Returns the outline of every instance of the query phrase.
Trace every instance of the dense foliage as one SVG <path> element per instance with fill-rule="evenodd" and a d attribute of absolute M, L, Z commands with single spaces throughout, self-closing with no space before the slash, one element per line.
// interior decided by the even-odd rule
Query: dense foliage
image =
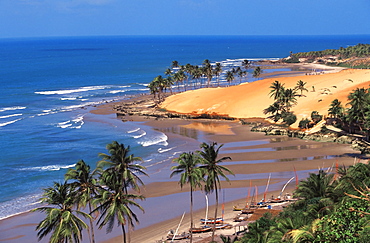
<path fill-rule="evenodd" d="M 299 52 L 292 55 L 299 58 L 303 57 L 310 58 L 308 57 L 314 58 L 328 56 L 340 56 L 341 58 L 358 57 L 369 57 L 370 55 L 370 44 L 358 44 L 354 46 L 349 46 L 345 48 L 341 47 L 338 49 L 328 49 L 321 51 L 301 52 Z"/>
<path fill-rule="evenodd" d="M 357 242 L 361 243 L 370 242 L 370 236 L 369 232 L 370 224 L 370 206 L 369 202 L 368 189 L 362 189 L 364 185 L 369 185 L 370 173 L 370 164 L 359 163 L 348 168 L 339 168 L 336 173 L 328 173 L 321 170 L 316 174 L 311 174 L 307 179 L 300 182 L 294 194 L 299 200 L 286 208 L 276 217 L 267 214 L 255 222 L 249 225 L 249 230 L 242 238 L 239 242 L 245 243 L 254 242 L 325 242 L 329 243 L 334 242 Z"/>
<path fill-rule="evenodd" d="M 220 80 L 226 80 L 229 87 L 234 82 L 236 85 L 235 79 L 242 83 L 243 78 L 247 78 L 247 70 L 251 64 L 249 60 L 244 60 L 241 62 L 241 66 L 233 67 L 224 67 L 224 71 L 222 64 L 218 62 L 213 65 L 208 59 L 205 59 L 201 66 L 188 64 L 184 65 L 180 65 L 178 61 L 173 61 L 170 68 L 167 68 L 164 73 L 165 77 L 161 75 L 158 76 L 153 79 L 148 86 L 151 93 L 160 104 L 164 98 L 163 93 L 169 90 L 172 94 L 172 87 L 177 85 L 177 91 L 185 90 L 208 87 L 220 87 Z M 263 71 L 260 67 L 256 67 L 253 72 L 253 77 L 258 78 Z"/>

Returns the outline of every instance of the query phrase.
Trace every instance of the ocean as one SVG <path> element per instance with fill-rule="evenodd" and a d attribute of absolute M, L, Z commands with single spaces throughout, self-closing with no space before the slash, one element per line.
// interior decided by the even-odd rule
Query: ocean
<path fill-rule="evenodd" d="M 290 52 L 299 52 L 344 47 L 361 43 L 370 43 L 370 36 L 184 36 L 118 36 L 116 37 L 67 37 L 11 39 L 0 39 L 0 139 L 1 143 L 0 198 L 0 219 L 29 210 L 36 206 L 43 189 L 52 185 L 54 181 L 63 181 L 63 177 L 68 168 L 72 168 L 78 160 L 83 159 L 93 167 L 99 159 L 98 153 L 107 153 L 105 146 L 115 140 L 131 147 L 132 153 L 143 158 L 150 176 L 145 182 L 170 179 L 156 176 L 157 172 L 168 165 L 170 160 L 183 151 L 184 142 L 176 140 L 172 141 L 163 133 L 152 129 L 138 122 L 122 122 L 113 115 L 94 115 L 88 112 L 95 106 L 106 102 L 120 100 L 141 93 L 148 93 L 147 84 L 157 76 L 162 75 L 175 59 L 182 65 L 188 64 L 199 65 L 207 58 L 212 62 L 222 62 L 234 65 L 244 59 L 252 60 L 287 57 Z M 252 68 L 249 72 L 248 81 L 255 81 L 251 76 Z"/>

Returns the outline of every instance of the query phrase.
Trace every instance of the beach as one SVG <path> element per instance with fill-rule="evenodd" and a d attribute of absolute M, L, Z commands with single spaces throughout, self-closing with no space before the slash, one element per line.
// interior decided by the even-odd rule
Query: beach
<path fill-rule="evenodd" d="M 276 79 L 287 88 L 294 88 L 299 80 L 306 82 L 305 86 L 308 91 L 303 92 L 301 96 L 297 98 L 297 105 L 293 106 L 291 110 L 297 115 L 297 122 L 291 126 L 297 127 L 300 120 L 306 118 L 310 118 L 311 112 L 316 111 L 323 115 L 326 115 L 331 102 L 335 99 L 341 101 L 343 105 L 347 105 L 347 97 L 349 93 L 359 87 L 368 87 L 370 83 L 370 70 L 360 70 L 346 69 L 338 72 L 322 74 L 303 75 L 290 77 L 273 77 L 257 81 L 259 82 L 246 83 L 236 86 L 196 90 L 178 94 L 171 97 L 161 104 L 161 108 L 171 111 L 186 114 L 215 114 L 237 118 L 251 118 L 256 117 L 265 118 L 268 116 L 262 112 L 275 101 L 269 95 L 271 85 Z"/>
<path fill-rule="evenodd" d="M 351 149 L 349 145 L 303 140 L 281 136 L 266 136 L 262 133 L 251 132 L 249 125 L 243 125 L 237 120 L 232 121 L 218 120 L 156 118 L 145 116 L 126 116 L 121 118 L 134 122 L 138 122 L 155 130 L 165 133 L 170 141 L 181 140 L 185 150 L 193 151 L 199 148 L 199 143 L 213 141 L 224 145 L 221 151 L 221 156 L 229 156 L 233 160 L 222 163 L 234 172 L 235 176 L 230 175 L 230 183 L 222 181 L 223 195 L 221 201 L 225 203 L 225 219 L 234 217 L 237 213 L 232 211 L 232 205 L 244 205 L 250 183 L 258 188 L 259 194 L 265 190 L 268 178 L 271 173 L 271 181 L 267 198 L 278 196 L 284 184 L 297 172 L 299 179 L 304 179 L 310 173 L 317 172 L 319 168 L 329 169 L 336 164 L 347 166 L 359 161 L 360 153 Z M 169 230 L 176 227 L 184 211 L 186 212 L 184 220 L 180 228 L 180 232 L 188 230 L 190 224 L 189 205 L 189 188 L 185 185 L 181 190 L 176 178 L 169 179 L 170 169 L 174 164 L 169 163 L 149 179 L 144 179 L 148 182 L 141 191 L 147 199 L 144 203 L 145 214 L 139 216 L 140 223 L 130 235 L 131 242 L 156 242 L 164 238 Z M 191 114 L 206 112 L 219 114 L 237 118 L 245 118 L 266 117 L 261 111 L 273 101 L 268 98 L 269 86 L 276 78 L 269 78 L 252 83 L 239 85 L 226 88 L 212 88 L 190 91 L 170 96 L 162 105 L 163 109 L 180 113 Z M 288 87 L 293 87 L 298 79 L 308 83 L 308 87 L 315 86 L 315 91 L 309 90 L 304 97 L 299 97 L 297 106 L 293 109 L 300 118 L 306 116 L 314 109 L 325 115 L 331 101 L 336 98 L 340 99 L 344 102 L 349 92 L 356 87 L 367 87 L 370 82 L 370 70 L 354 70 L 349 69 L 334 73 L 288 77 L 280 77 L 277 79 Z M 37 242 L 35 227 L 43 216 L 37 213 L 24 213 L 0 221 L 0 242 Z M 119 226 L 110 234 L 105 234 L 105 228 L 96 232 L 97 242 L 121 242 L 121 232 Z M 195 197 L 195 224 L 199 227 L 199 218 L 203 218 L 205 214 L 205 202 L 203 192 L 197 191 Z M 115 103 L 113 102 L 102 105 L 91 111 L 95 116 L 107 116 L 115 113 L 115 107 L 129 101 Z M 295 187 L 294 179 L 283 193 L 292 193 Z M 209 196 L 210 204 L 214 205 L 213 194 Z M 84 242 L 88 242 L 88 237 L 84 233 Z M 142 96 L 143 99 L 151 99 L 151 96 Z M 325 88 L 330 89 L 330 93 L 323 92 Z M 196 236 L 199 241 L 203 237 Z M 213 207 L 209 208 L 211 215 Z M 223 234 L 221 229 L 217 234 Z"/>

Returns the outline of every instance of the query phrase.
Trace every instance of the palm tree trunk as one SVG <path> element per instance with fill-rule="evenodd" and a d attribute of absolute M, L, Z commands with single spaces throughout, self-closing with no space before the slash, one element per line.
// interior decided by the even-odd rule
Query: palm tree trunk
<path fill-rule="evenodd" d="M 95 243 L 94 229 L 93 226 L 93 219 L 91 218 L 88 220 L 90 221 L 91 235 L 91 242 L 94 243 Z M 92 212 L 92 209 L 90 201 L 89 204 L 89 211 Z"/>
<path fill-rule="evenodd" d="M 193 188 L 191 185 L 190 198 L 191 202 L 190 207 L 191 219 L 190 230 L 191 228 L 190 233 L 190 243 L 192 243 L 193 237 L 192 228 L 193 230 Z"/>
<path fill-rule="evenodd" d="M 217 184 L 215 184 L 215 188 L 216 204 L 215 213 L 214 217 L 214 221 L 212 233 L 212 242 L 214 242 L 214 238 L 215 232 L 216 221 L 218 209 L 218 191 Z"/>
<path fill-rule="evenodd" d="M 124 224 L 121 224 L 123 235 L 123 243 L 126 243 L 126 236 Z"/>

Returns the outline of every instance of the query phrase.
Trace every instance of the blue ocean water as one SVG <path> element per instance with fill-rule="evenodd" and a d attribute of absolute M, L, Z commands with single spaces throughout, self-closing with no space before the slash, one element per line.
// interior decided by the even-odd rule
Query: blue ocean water
<path fill-rule="evenodd" d="M 131 37 L 69 37 L 29 39 L 0 39 L 0 139 L 1 143 L 0 198 L 0 219 L 33 208 L 44 187 L 51 186 L 54 180 L 61 181 L 67 169 L 73 167 L 78 160 L 83 159 L 93 166 L 99 159 L 97 153 L 106 153 L 105 145 L 115 140 L 130 146 L 133 153 L 143 158 L 149 173 L 153 175 L 148 180 L 157 180 L 155 173 L 182 149 L 184 141 L 170 141 L 164 133 L 154 130 L 139 123 L 130 122 L 122 123 L 113 115 L 94 115 L 88 112 L 96 105 L 109 101 L 122 99 L 129 96 L 148 91 L 146 86 L 156 75 L 163 75 L 164 70 L 175 60 L 182 64 L 190 63 L 200 65 L 205 58 L 215 62 L 231 63 L 241 59 L 281 58 L 288 56 L 290 52 L 309 51 L 343 47 L 360 43 L 370 43 L 370 36 L 257 36 L 251 37 L 229 36 L 135 36 Z"/>

